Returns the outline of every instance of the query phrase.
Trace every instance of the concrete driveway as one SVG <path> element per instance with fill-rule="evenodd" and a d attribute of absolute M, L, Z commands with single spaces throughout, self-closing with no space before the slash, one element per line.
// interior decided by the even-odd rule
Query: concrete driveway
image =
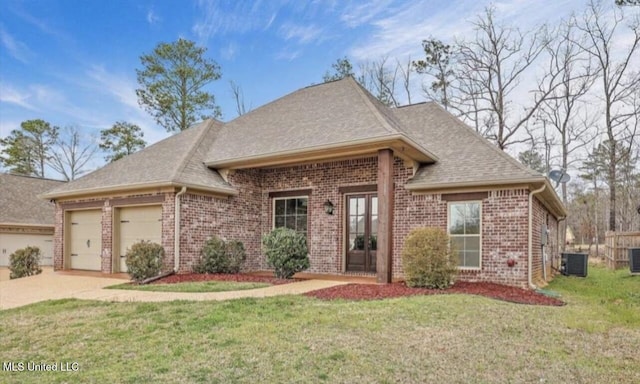
<path fill-rule="evenodd" d="M 10 280 L 0 279 L 0 310 L 18 307 L 47 300 L 54 300 L 68 298 L 109 301 L 128 302 L 158 302 L 179 300 L 202 301 L 215 301 L 249 297 L 257 298 L 291 294 L 300 294 L 311 291 L 349 283 L 344 281 L 309 280 L 249 290 L 221 292 L 195 293 L 173 292 L 154 292 L 126 290 L 102 289 L 107 286 L 121 284 L 127 280 L 98 276 L 87 276 L 54 272 L 49 268 L 45 268 L 42 274 L 18 279 Z M 6 274 L 7 279 L 9 274 L 7 269 Z"/>
<path fill-rule="evenodd" d="M 17 279 L 9 280 L 9 272 L 7 268 L 0 269 L 0 310 L 12 308 L 47 300 L 53 300 L 74 297 L 79 294 L 99 290 L 106 286 L 124 283 L 122 279 L 118 279 L 87 276 L 67 275 L 53 272 L 52 267 L 44 267 L 42 273 L 38 275 Z"/>
<path fill-rule="evenodd" d="M 8 268 L 6 267 L 0 267 L 0 282 L 9 280 L 10 272 Z"/>

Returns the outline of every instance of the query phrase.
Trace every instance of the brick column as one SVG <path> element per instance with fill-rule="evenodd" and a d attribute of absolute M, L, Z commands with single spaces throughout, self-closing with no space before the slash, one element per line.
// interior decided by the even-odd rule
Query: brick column
<path fill-rule="evenodd" d="M 393 152 L 389 149 L 378 150 L 378 170 L 377 181 L 378 215 L 377 251 L 376 258 L 377 283 L 390 283 L 392 276 L 392 224 L 394 201 L 393 174 Z"/>

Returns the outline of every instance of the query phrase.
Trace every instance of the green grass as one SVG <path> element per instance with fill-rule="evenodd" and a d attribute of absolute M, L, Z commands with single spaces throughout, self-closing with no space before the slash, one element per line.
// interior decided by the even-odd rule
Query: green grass
<path fill-rule="evenodd" d="M 572 325 L 588 331 L 599 331 L 618 326 L 640 326 L 639 320 L 640 312 L 640 276 L 632 276 L 627 269 L 612 271 L 601 265 L 589 264 L 587 278 L 573 277 L 574 276 L 556 278 L 548 288 L 561 292 L 565 299 L 576 304 L 580 311 L 569 312 L 570 316 L 567 320 Z M 584 322 L 584 318 L 599 319 L 593 322 Z"/>
<path fill-rule="evenodd" d="M 132 290 L 166 292 L 218 292 L 229 291 L 246 290 L 266 287 L 272 285 L 267 283 L 247 282 L 212 281 L 205 281 L 203 282 L 189 282 L 170 284 L 157 284 L 139 285 L 127 283 L 106 287 L 108 289 L 115 289 Z"/>
<path fill-rule="evenodd" d="M 263 299 L 244 299 L 221 302 L 113 303 L 70 300 L 52 301 L 0 312 L 0 361 L 79 362 L 79 372 L 0 372 L 0 382 L 15 383 L 111 382 L 232 383 L 290 382 L 331 383 L 437 383 L 640 383 L 640 305 L 636 297 L 640 290 L 640 277 L 631 278 L 623 271 L 613 273 L 591 266 L 587 279 L 560 277 L 548 288 L 560 293 L 568 304 L 563 307 L 526 306 L 466 295 L 439 295 L 364 302 L 327 302 L 300 296 L 287 296 Z"/>

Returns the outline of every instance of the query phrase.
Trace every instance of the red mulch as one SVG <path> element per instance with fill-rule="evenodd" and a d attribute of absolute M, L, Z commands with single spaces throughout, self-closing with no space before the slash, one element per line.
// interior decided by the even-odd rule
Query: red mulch
<path fill-rule="evenodd" d="M 274 285 L 288 284 L 295 281 L 299 281 L 299 279 L 278 279 L 273 277 L 242 274 L 200 274 L 193 273 L 189 274 L 174 274 L 155 281 L 149 284 L 169 284 L 189 282 L 216 281 L 250 282 L 266 283 Z"/>
<path fill-rule="evenodd" d="M 533 291 L 491 283 L 479 283 L 457 282 L 450 288 L 442 290 L 408 287 L 403 283 L 397 283 L 380 285 L 368 284 L 348 284 L 309 292 L 304 295 L 325 300 L 341 299 L 352 300 L 370 300 L 419 295 L 443 294 L 460 293 L 478 295 L 515 303 L 535 305 L 561 306 L 566 304 L 562 301 Z"/>
<path fill-rule="evenodd" d="M 515 303 L 535 305 L 561 306 L 566 304 L 562 301 L 533 291 L 491 283 L 472 283 L 459 281 L 450 288 L 443 290 L 407 287 L 404 282 L 389 284 L 347 284 L 309 292 L 304 295 L 325 300 L 341 299 L 352 300 L 370 300 L 419 295 L 460 293 L 478 295 Z M 187 282 L 212 281 L 259 282 L 277 285 L 290 283 L 301 279 L 278 279 L 273 277 L 241 274 L 193 274 L 174 274 L 155 281 L 150 284 L 169 284 Z"/>

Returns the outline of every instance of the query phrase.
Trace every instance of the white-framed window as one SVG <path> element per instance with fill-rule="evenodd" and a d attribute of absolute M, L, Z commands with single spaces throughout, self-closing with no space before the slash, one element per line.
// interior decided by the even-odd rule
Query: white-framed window
<path fill-rule="evenodd" d="M 306 235 L 307 231 L 308 215 L 308 196 L 297 196 L 293 197 L 273 198 L 273 229 L 283 227 L 293 229 Z"/>
<path fill-rule="evenodd" d="M 482 205 L 481 201 L 462 201 L 460 202 L 449 202 L 448 207 L 448 231 L 455 254 L 458 256 L 458 267 L 465 269 L 480 269 L 482 256 L 482 238 L 481 240 L 482 226 L 481 220 L 482 214 Z"/>

